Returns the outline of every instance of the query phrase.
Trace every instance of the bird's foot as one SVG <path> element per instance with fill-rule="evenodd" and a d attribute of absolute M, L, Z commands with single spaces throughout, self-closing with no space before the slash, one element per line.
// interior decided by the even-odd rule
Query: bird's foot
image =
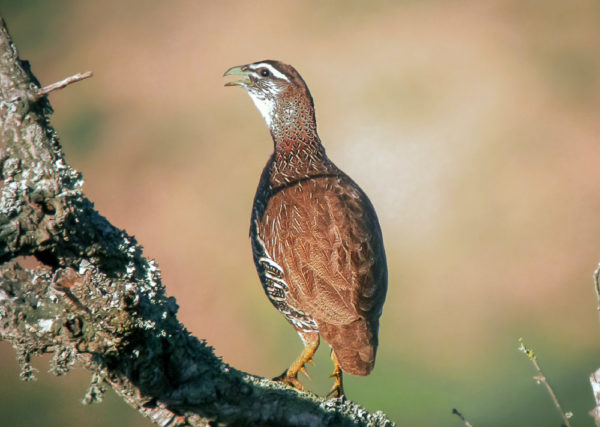
<path fill-rule="evenodd" d="M 336 376 L 336 378 L 333 385 L 331 389 L 328 393 L 326 397 L 329 398 L 345 398 L 341 376 L 339 377 Z M 333 374 L 332 377 L 334 376 Z"/>
<path fill-rule="evenodd" d="M 342 377 L 342 371 L 339 365 L 337 358 L 332 351 L 332 358 L 334 362 L 334 370 L 330 377 L 331 378 L 335 378 L 334 383 L 331 389 L 327 395 L 327 398 L 331 397 L 334 398 L 344 398 L 343 382 Z"/>
<path fill-rule="evenodd" d="M 297 378 L 297 374 L 295 375 L 290 375 L 288 370 L 286 370 L 280 375 L 272 379 L 275 381 L 281 382 L 296 389 L 300 391 L 304 391 L 304 387 Z"/>
<path fill-rule="evenodd" d="M 290 367 L 279 376 L 274 378 L 273 380 L 281 382 L 301 391 L 304 391 L 304 387 L 297 378 L 299 372 L 302 372 L 310 378 L 306 370 L 305 365 L 308 363 L 313 363 L 312 358 L 319 345 L 319 337 L 318 333 L 311 333 L 309 334 L 302 335 L 305 346 L 299 357 L 292 363 Z"/>

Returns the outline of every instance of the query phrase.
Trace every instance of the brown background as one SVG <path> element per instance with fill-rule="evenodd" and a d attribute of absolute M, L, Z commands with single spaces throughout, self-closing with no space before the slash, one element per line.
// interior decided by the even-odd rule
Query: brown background
<path fill-rule="evenodd" d="M 574 426 L 594 425 L 586 412 L 594 406 L 587 375 L 600 366 L 597 304 L 590 278 L 600 258 L 600 54 L 600 6 L 595 1 L 304 1 L 107 1 L 100 2 L 3 0 L 0 7 L 20 51 L 44 85 L 80 71 L 94 70 L 94 78 L 52 94 L 53 120 L 69 162 L 84 174 L 86 194 L 112 223 L 136 236 L 148 256 L 158 261 L 169 293 L 178 299 L 180 320 L 197 336 L 205 338 L 228 364 L 264 377 L 279 374 L 302 348 L 298 337 L 264 297 L 251 260 L 248 232 L 250 209 L 258 177 L 272 147 L 268 131 L 246 94 L 240 89 L 223 87 L 222 73 L 231 66 L 269 58 L 291 63 L 302 73 L 315 99 L 320 134 L 331 158 L 363 187 L 377 208 L 384 234 L 390 271 L 389 293 L 382 320 L 379 359 L 371 377 L 347 379 L 347 395 L 372 410 L 383 410 L 401 425 L 462 425 L 450 410 L 460 408 L 476 426 L 559 425 L 560 421 L 546 392 L 532 380 L 533 368 L 517 347 L 521 335 L 535 350 L 565 409 L 575 411 Z M 88 408 L 80 406 L 90 376 L 81 370 L 61 379 L 47 375 L 47 360 L 34 363 L 41 371 L 38 384 L 20 384 L 13 349 L 0 343 L 0 412 L 4 425 L 93 426 L 150 424 L 108 392 L 106 403 Z M 306 385 L 321 394 L 329 388 L 329 352 L 323 347 Z"/>

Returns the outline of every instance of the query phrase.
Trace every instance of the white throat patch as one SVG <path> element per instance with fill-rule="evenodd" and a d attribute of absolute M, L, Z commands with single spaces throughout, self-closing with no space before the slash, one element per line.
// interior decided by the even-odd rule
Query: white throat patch
<path fill-rule="evenodd" d="M 275 107 L 275 100 L 269 97 L 264 97 L 263 95 L 254 93 L 254 92 L 249 90 L 248 93 L 257 108 L 264 119 L 269 129 L 273 120 L 273 116 Z"/>

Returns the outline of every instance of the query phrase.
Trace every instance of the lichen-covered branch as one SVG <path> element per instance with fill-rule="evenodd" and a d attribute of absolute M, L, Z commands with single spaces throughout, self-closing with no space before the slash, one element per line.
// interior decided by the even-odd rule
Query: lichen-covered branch
<path fill-rule="evenodd" d="M 100 400 L 105 385 L 109 385 L 129 404 L 160 425 L 357 425 L 393 425 L 381 412 L 371 414 L 354 403 L 337 399 L 324 400 L 307 393 L 300 393 L 268 380 L 249 375 L 230 367 L 217 358 L 210 346 L 194 337 L 177 321 L 177 302 L 166 295 L 157 265 L 143 257 L 141 248 L 131 236 L 113 226 L 97 212 L 83 193 L 81 176 L 66 163 L 54 131 L 49 124 L 50 105 L 26 62 L 20 60 L 4 23 L 0 17 L 0 233 L 0 339 L 13 343 L 24 380 L 34 376 L 29 360 L 36 354 L 52 353 L 51 371 L 58 375 L 67 373 L 74 364 L 81 364 L 91 371 L 92 381 L 85 400 L 89 402 Z M 21 256 L 35 256 L 43 267 L 24 269 L 18 261 Z"/>

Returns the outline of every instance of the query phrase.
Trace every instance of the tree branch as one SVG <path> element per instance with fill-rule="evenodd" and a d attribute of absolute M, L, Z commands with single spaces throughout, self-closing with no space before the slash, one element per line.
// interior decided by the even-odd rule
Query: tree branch
<path fill-rule="evenodd" d="M 565 427 L 570 427 L 569 419 L 573 416 L 571 412 L 565 412 L 562 408 L 558 399 L 554 391 L 550 385 L 539 364 L 537 358 L 533 349 L 525 346 L 522 336 L 519 340 L 519 350 L 525 354 L 532 363 L 538 374 L 532 378 L 539 384 L 543 384 L 562 418 Z"/>
<path fill-rule="evenodd" d="M 74 83 L 88 78 L 94 74 L 90 71 L 88 71 L 83 73 L 79 73 L 47 86 L 39 90 L 39 95 L 46 95 L 56 90 L 61 89 L 69 85 Z"/>
<path fill-rule="evenodd" d="M 271 425 L 393 425 L 380 411 L 372 415 L 356 404 L 338 399 L 323 400 L 311 394 L 297 392 L 277 383 L 238 371 L 219 360 L 209 345 L 191 335 L 175 317 L 178 309 L 175 299 L 167 296 L 156 264 L 143 257 L 142 250 L 133 237 L 115 227 L 97 212 L 83 193 L 81 175 L 66 163 L 54 131 L 49 124 L 50 104 L 44 94 L 77 80 L 72 78 L 41 90 L 27 63 L 20 60 L 4 23 L 0 17 L 0 171 L 3 181 L 0 185 L 0 338 L 14 345 L 24 380 L 34 377 L 29 361 L 33 355 L 52 353 L 51 371 L 58 375 L 65 374 L 77 362 L 92 371 L 92 381 L 85 400 L 89 402 L 101 400 L 103 384 L 108 384 L 129 404 L 161 426 L 180 425 L 252 424 Z M 18 257 L 33 255 L 44 265 L 40 268 L 28 269 L 19 266 Z"/>

